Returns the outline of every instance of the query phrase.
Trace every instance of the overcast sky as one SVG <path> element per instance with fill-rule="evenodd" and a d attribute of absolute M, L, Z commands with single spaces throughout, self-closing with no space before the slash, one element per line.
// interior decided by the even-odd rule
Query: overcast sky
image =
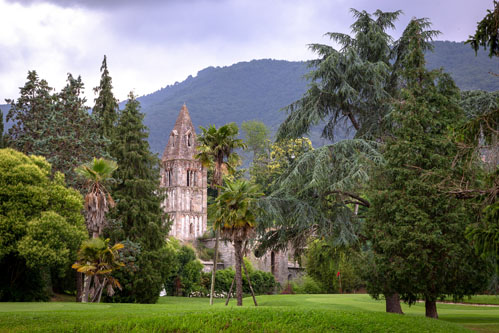
<path fill-rule="evenodd" d="M 24 85 L 28 70 L 35 70 L 57 90 L 63 86 L 68 72 L 76 76 L 81 75 L 86 87 L 86 95 L 93 105 L 92 88 L 98 85 L 100 64 L 105 53 L 108 58 L 108 66 L 113 80 L 115 96 L 123 101 L 131 89 L 138 95 L 147 94 L 187 77 L 208 66 L 226 66 L 241 61 L 266 58 L 292 60 L 308 60 L 315 56 L 307 50 L 307 44 L 315 42 L 327 43 L 324 32 L 350 32 L 351 17 L 350 8 L 372 12 L 378 9 L 389 11 L 402 9 L 404 14 L 399 20 L 394 35 L 398 37 L 411 17 L 428 17 L 433 23 L 433 28 L 442 31 L 439 40 L 463 41 L 475 31 L 476 24 L 494 4 L 492 0 L 310 0 L 297 1 L 292 0 L 204 0 L 0 0 L 0 105 L 7 98 L 17 98 L 19 87 Z"/>

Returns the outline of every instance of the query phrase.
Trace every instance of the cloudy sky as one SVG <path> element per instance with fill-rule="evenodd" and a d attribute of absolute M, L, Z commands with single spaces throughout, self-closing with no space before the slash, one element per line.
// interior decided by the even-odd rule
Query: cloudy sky
<path fill-rule="evenodd" d="M 117 99 L 124 100 L 131 89 L 138 95 L 147 94 L 187 77 L 208 66 L 226 66 L 241 61 L 266 58 L 292 60 L 306 60 L 315 57 L 307 49 L 306 44 L 314 42 L 328 43 L 323 34 L 328 31 L 349 32 L 352 21 L 349 7 L 372 12 L 378 9 L 389 11 L 400 9 L 404 12 L 393 35 L 398 36 L 412 17 L 429 17 L 433 23 L 433 28 L 442 31 L 439 40 L 463 41 L 474 32 L 477 23 L 493 5 L 491 0 L 274 0 L 56 0 L 0 0 L 0 105 L 7 98 L 16 98 L 29 70 L 35 70 L 55 88 L 60 90 L 68 72 L 82 77 L 86 85 L 86 97 L 93 101 L 92 87 L 98 86 L 100 62 L 106 53 Z"/>

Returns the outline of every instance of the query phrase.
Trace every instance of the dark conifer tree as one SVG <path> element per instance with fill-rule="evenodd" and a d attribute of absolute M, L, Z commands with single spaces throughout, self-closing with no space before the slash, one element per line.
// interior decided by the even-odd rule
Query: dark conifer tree
<path fill-rule="evenodd" d="M 93 90 L 98 96 L 95 100 L 95 104 L 93 109 L 93 113 L 99 123 L 100 134 L 108 139 L 112 139 L 113 133 L 118 117 L 118 102 L 112 92 L 113 87 L 112 84 L 112 79 L 109 73 L 107 65 L 107 58 L 104 54 L 104 58 L 100 69 L 101 73 L 100 85 Z"/>
<path fill-rule="evenodd" d="M 4 126 L 4 122 L 3 113 L 0 109 L 0 149 L 5 147 Z"/>
<path fill-rule="evenodd" d="M 413 19 L 405 30 L 402 40 L 408 44 L 408 52 L 403 62 L 403 79 L 406 88 L 402 90 L 401 99 L 395 104 L 393 113 L 394 137 L 388 141 L 384 153 L 386 163 L 372 179 L 371 206 L 367 215 L 367 234 L 372 243 L 373 254 L 372 269 L 367 275 L 369 292 L 376 296 L 386 292 L 386 288 L 398 293 L 402 299 L 410 304 L 420 299 L 425 300 L 426 316 L 437 318 L 436 300 L 445 295 L 451 295 L 457 299 L 480 291 L 487 276 L 484 264 L 475 254 L 463 234 L 470 219 L 466 203 L 447 194 L 437 184 L 452 172 L 452 167 L 457 148 L 448 135 L 449 128 L 464 119 L 464 113 L 458 104 L 459 92 L 450 77 L 437 71 L 426 71 L 423 48 L 424 32 L 430 23 L 423 19 Z"/>
<path fill-rule="evenodd" d="M 143 114 L 139 112 L 140 105 L 131 92 L 125 109 L 121 112 L 113 141 L 111 145 L 111 155 L 120 166 L 114 174 L 116 183 L 112 189 L 112 195 L 117 205 L 111 215 L 115 218 L 114 226 L 108 231 L 110 236 L 116 241 L 125 241 L 136 248 L 128 254 L 132 258 L 133 264 L 127 269 L 122 270 L 117 277 L 123 285 L 123 290 L 111 300 L 116 301 L 146 303 L 155 303 L 163 286 L 166 277 L 165 266 L 168 264 L 164 245 L 168 230 L 165 223 L 165 219 L 161 204 L 163 197 L 160 190 L 159 161 L 157 157 L 151 153 L 149 149 L 147 128 L 143 124 Z"/>
<path fill-rule="evenodd" d="M 84 85 L 80 77 L 75 78 L 69 73 L 66 86 L 58 93 L 53 93 L 45 80 L 39 78 L 35 71 L 30 71 L 25 86 L 20 89 L 20 97 L 16 100 L 7 100 L 12 105 L 7 115 L 7 120 L 13 120 L 13 125 L 8 132 L 8 139 L 10 146 L 24 153 L 44 156 L 51 165 L 53 171 L 59 171 L 65 174 L 68 185 L 81 189 L 82 180 L 75 175 L 74 168 L 86 162 L 95 156 L 100 157 L 104 155 L 105 140 L 99 138 L 96 122 L 90 116 L 85 105 L 86 99 L 82 95 Z"/>

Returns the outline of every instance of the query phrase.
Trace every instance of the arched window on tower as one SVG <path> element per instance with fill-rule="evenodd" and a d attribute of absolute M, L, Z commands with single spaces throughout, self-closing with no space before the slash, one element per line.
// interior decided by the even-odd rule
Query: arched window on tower
<path fill-rule="evenodd" d="M 196 186 L 196 171 L 192 170 L 187 170 L 187 186 L 190 187 Z"/>
<path fill-rule="evenodd" d="M 188 147 L 191 147 L 192 143 L 192 136 L 190 132 L 186 135 L 186 142 Z"/>
<path fill-rule="evenodd" d="M 194 234 L 194 230 L 193 223 L 190 223 L 189 228 L 189 233 L 190 235 Z"/>
<path fill-rule="evenodd" d="M 167 182 L 166 181 L 167 186 L 172 186 L 172 171 L 171 169 L 167 169 L 166 172 L 166 180 Z"/>

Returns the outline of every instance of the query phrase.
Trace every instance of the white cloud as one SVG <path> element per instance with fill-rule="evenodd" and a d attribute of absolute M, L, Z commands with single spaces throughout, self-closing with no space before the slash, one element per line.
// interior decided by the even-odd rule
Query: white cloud
<path fill-rule="evenodd" d="M 222 1 L 126 1 L 100 2 L 95 0 L 70 2 L 73 6 L 64 6 L 60 0 L 22 0 L 22 4 L 0 0 L 0 103 L 6 98 L 17 97 L 19 87 L 23 85 L 28 70 L 34 69 L 58 90 L 64 85 L 66 74 L 81 75 L 86 86 L 89 105 L 93 104 L 92 88 L 99 84 L 99 70 L 103 55 L 106 54 L 117 98 L 124 100 L 131 89 L 138 95 L 146 94 L 185 78 L 208 66 L 222 66 L 253 59 L 268 58 L 294 60 L 305 60 L 314 57 L 305 45 L 316 42 L 329 43 L 323 34 L 329 31 L 349 32 L 352 21 L 349 7 L 365 9 L 370 13 L 380 6 L 382 10 L 396 10 L 401 6 L 405 13 L 399 24 L 397 34 L 401 33 L 404 26 L 412 16 L 428 16 L 444 34 L 441 39 L 464 40 L 491 4 L 486 0 L 478 0 L 475 4 L 446 0 L 437 6 L 431 0 L 421 0 L 417 6 L 411 2 L 353 0 L 321 0 L 311 1 L 289 0 L 266 1 L 252 0 Z"/>

